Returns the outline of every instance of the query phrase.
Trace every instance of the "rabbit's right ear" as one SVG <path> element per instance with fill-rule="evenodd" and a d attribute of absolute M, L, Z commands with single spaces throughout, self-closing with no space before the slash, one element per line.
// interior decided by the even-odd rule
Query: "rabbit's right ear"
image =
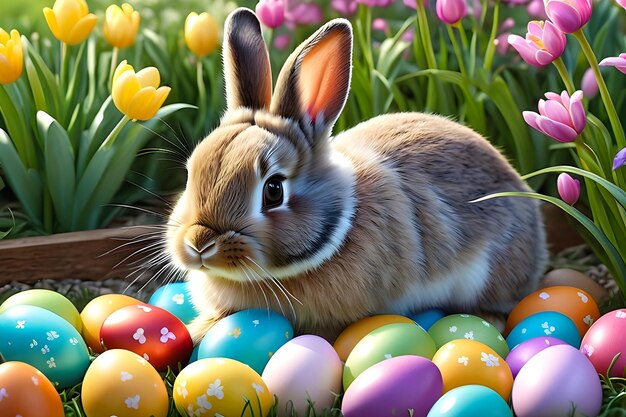
<path fill-rule="evenodd" d="M 259 20 L 251 10 L 244 8 L 238 8 L 229 15 L 225 23 L 225 39 L 223 49 L 223 59 L 227 101 L 227 110 L 233 110 L 239 107 L 246 107 L 254 110 L 268 108 L 271 100 L 272 88 L 271 70 L 268 52 L 263 38 Z"/>

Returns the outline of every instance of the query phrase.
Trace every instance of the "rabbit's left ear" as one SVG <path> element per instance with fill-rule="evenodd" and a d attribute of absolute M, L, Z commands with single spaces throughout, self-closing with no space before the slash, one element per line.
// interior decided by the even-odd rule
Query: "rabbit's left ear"
<path fill-rule="evenodd" d="M 272 113 L 303 122 L 311 126 L 316 133 L 331 129 L 346 103 L 350 85 L 352 54 L 352 30 L 349 21 L 342 19 L 334 19 L 323 26 L 293 52 L 287 60 L 279 74 L 270 109 Z"/>

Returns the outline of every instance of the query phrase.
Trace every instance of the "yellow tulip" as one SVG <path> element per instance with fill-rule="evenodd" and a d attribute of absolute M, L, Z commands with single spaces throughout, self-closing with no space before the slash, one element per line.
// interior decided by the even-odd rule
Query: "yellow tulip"
<path fill-rule="evenodd" d="M 97 17 L 89 12 L 87 4 L 84 0 L 56 0 L 52 9 L 45 7 L 43 12 L 47 22 L 54 36 L 59 40 L 70 45 L 74 45 L 80 43 L 86 39 L 94 28 L 97 21 Z"/>
<path fill-rule="evenodd" d="M 114 103 L 120 112 L 124 114 L 129 118 L 135 120 L 147 120 L 153 117 L 166 99 L 171 89 L 165 86 L 159 87 L 160 81 L 160 72 L 154 67 L 148 67 L 143 69 L 136 73 L 131 65 L 125 60 L 118 65 L 113 78 L 112 95 Z"/>
<path fill-rule="evenodd" d="M 125 3 L 120 7 L 116 5 L 112 5 L 107 8 L 105 14 L 104 27 L 103 34 L 108 43 L 117 48 L 125 48 L 133 44 L 138 31 L 140 20 L 140 16 L 138 12 L 134 10 L 130 4 Z"/>
<path fill-rule="evenodd" d="M 186 18 L 184 31 L 186 44 L 193 52 L 201 58 L 207 55 L 217 48 L 218 41 L 218 34 L 219 30 L 218 25 L 214 18 L 206 12 L 199 14 L 192 12 Z"/>
<path fill-rule="evenodd" d="M 17 30 L 12 30 L 9 34 L 0 27 L 0 84 L 6 84 L 14 82 L 20 77 L 23 67 L 23 51 L 20 36 Z"/>

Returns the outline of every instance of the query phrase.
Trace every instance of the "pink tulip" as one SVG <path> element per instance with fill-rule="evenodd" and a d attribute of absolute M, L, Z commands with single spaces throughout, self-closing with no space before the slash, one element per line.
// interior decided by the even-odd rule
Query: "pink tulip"
<path fill-rule="evenodd" d="M 585 26 L 592 14 L 592 0 L 544 0 L 546 14 L 551 21 L 564 33 L 573 33 Z"/>
<path fill-rule="evenodd" d="M 417 4 L 416 0 L 403 0 L 403 4 L 407 7 L 414 9 L 414 10 L 417 9 Z M 428 8 L 428 0 L 422 0 L 422 2 L 425 8 Z"/>
<path fill-rule="evenodd" d="M 626 9 L 626 0 L 616 0 L 617 3 L 622 7 Z"/>
<path fill-rule="evenodd" d="M 356 0 L 357 2 L 365 5 L 369 7 L 388 7 L 392 2 L 393 4 L 393 0 Z"/>
<path fill-rule="evenodd" d="M 297 25 L 303 25 L 318 24 L 323 21 L 323 13 L 321 7 L 317 4 L 313 2 L 309 3 L 301 3 L 291 0 L 285 0 L 285 19 L 292 30 Z"/>
<path fill-rule="evenodd" d="M 617 57 L 611 57 L 603 59 L 599 64 L 601 66 L 613 66 L 621 72 L 626 74 L 626 53 L 622 53 Z"/>
<path fill-rule="evenodd" d="M 439 19 L 443 22 L 451 25 L 456 23 L 466 16 L 468 12 L 467 7 L 465 0 L 436 0 L 436 13 Z"/>
<path fill-rule="evenodd" d="M 568 173 L 561 173 L 557 179 L 557 189 L 560 196 L 563 201 L 570 205 L 574 205 L 578 199 L 580 195 L 580 181 L 571 177 Z"/>
<path fill-rule="evenodd" d="M 389 26 L 386 20 L 382 18 L 377 18 L 373 20 L 372 25 L 372 29 L 376 31 L 385 32 L 383 33 L 388 33 L 389 30 Z"/>
<path fill-rule="evenodd" d="M 550 64 L 562 54 L 565 49 L 566 43 L 566 37 L 558 28 L 549 21 L 530 21 L 527 26 L 528 30 L 525 39 L 517 35 L 510 35 L 507 40 L 511 46 L 516 49 L 524 61 L 533 66 L 544 66 Z"/>
<path fill-rule="evenodd" d="M 540 99 L 538 106 L 539 114 L 529 111 L 524 111 L 523 116 L 525 120 L 530 126 L 560 142 L 573 142 L 586 126 L 586 115 L 582 103 L 583 95 L 582 91 L 578 90 L 570 97 L 565 90 L 559 95 L 555 93 L 549 92 L 545 94 L 547 101 Z"/>
<path fill-rule="evenodd" d="M 510 18 L 506 18 L 500 25 L 498 29 L 499 34 L 494 41 L 498 54 L 503 55 L 507 53 L 509 47 L 508 38 L 510 34 L 509 30 L 514 27 L 515 23 L 514 19 Z"/>
<path fill-rule="evenodd" d="M 285 17 L 285 6 L 283 0 L 260 0 L 255 9 L 259 20 L 266 26 L 273 29 L 279 27 L 283 24 Z"/>
<path fill-rule="evenodd" d="M 598 93 L 599 89 L 595 75 L 592 69 L 588 68 L 585 72 L 581 80 L 581 90 L 583 91 L 583 95 L 589 99 L 595 97 Z"/>
<path fill-rule="evenodd" d="M 291 36 L 288 34 L 281 34 L 277 36 L 276 36 L 273 43 L 275 49 L 279 50 L 277 51 L 282 51 L 286 49 L 289 44 L 291 40 Z"/>
<path fill-rule="evenodd" d="M 614 158 L 613 165 L 612 169 L 615 170 L 625 165 L 626 165 L 626 147 L 617 152 L 617 153 Z"/>
<path fill-rule="evenodd" d="M 340 13 L 346 16 L 352 16 L 356 12 L 357 6 L 357 0 L 331 0 L 331 8 Z"/>
<path fill-rule="evenodd" d="M 548 19 L 545 11 L 544 0 L 531 0 L 527 6 L 527 11 L 530 17 L 534 19 L 538 19 L 543 20 Z"/>

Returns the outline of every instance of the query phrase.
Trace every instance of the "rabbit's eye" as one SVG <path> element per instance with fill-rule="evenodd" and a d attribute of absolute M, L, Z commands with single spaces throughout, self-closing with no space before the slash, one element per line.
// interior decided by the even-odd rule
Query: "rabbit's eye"
<path fill-rule="evenodd" d="M 283 178 L 279 176 L 273 176 L 266 181 L 263 190 L 263 210 L 268 209 L 276 207 L 281 205 L 283 201 L 283 183 L 282 185 Z"/>

